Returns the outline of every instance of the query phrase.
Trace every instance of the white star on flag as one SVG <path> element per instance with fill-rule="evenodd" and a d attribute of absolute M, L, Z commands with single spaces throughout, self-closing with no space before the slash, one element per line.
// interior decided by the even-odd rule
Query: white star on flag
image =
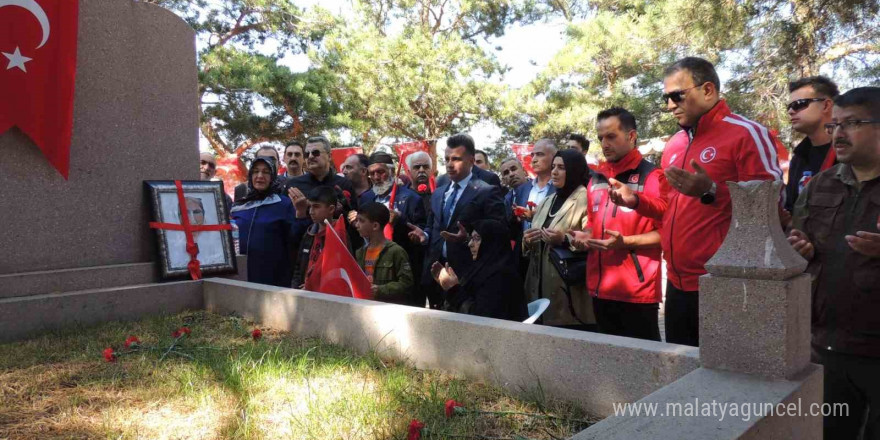
<path fill-rule="evenodd" d="M 9 53 L 3 52 L 2 53 L 9 61 L 7 66 L 7 70 L 9 70 L 16 67 L 20 69 L 24 72 L 27 72 L 25 65 L 25 63 L 31 61 L 33 58 L 26 57 L 21 55 L 19 47 L 16 47 L 13 53 Z"/>

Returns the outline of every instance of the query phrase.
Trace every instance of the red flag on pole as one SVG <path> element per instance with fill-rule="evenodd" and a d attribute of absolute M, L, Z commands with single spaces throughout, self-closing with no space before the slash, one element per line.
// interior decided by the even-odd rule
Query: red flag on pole
<path fill-rule="evenodd" d="M 38 146 L 52 166 L 67 180 L 69 171 L 77 45 L 78 9 L 79 2 L 74 0 L 0 0 L 0 83 L 0 135 L 15 125 Z"/>
<path fill-rule="evenodd" d="M 394 209 L 398 187 L 398 176 L 400 172 L 402 161 L 398 161 L 397 171 L 394 176 L 392 176 L 393 181 L 393 185 L 389 199 L 388 207 L 389 211 L 393 211 Z M 387 240 L 392 240 L 393 234 L 393 227 L 390 222 L 384 227 L 383 234 Z"/>
<path fill-rule="evenodd" d="M 524 170 L 527 172 L 530 177 L 534 178 L 535 174 L 531 166 L 531 153 L 533 149 L 534 145 L 532 144 L 511 144 L 511 148 L 514 153 L 516 157 L 523 165 Z"/>
<path fill-rule="evenodd" d="M 335 166 L 339 170 L 345 160 L 350 156 L 356 154 L 362 154 L 364 150 L 360 147 L 349 147 L 345 148 L 335 148 L 331 150 L 331 157 Z"/>
<path fill-rule="evenodd" d="M 422 151 L 430 154 L 429 149 L 428 141 L 416 141 L 394 145 L 393 148 L 399 159 L 400 165 L 401 163 L 408 174 L 410 171 L 406 162 L 406 157 L 409 155 L 418 151 Z M 398 175 L 400 170 L 400 166 L 398 166 Z"/>
<path fill-rule="evenodd" d="M 318 291 L 322 293 L 344 296 L 349 296 L 362 299 L 372 299 L 371 284 L 365 274 L 349 251 L 335 228 L 327 227 L 321 267 L 322 273 L 320 285 Z M 345 224 L 341 217 L 337 224 Z M 344 225 L 342 235 L 344 237 Z"/>

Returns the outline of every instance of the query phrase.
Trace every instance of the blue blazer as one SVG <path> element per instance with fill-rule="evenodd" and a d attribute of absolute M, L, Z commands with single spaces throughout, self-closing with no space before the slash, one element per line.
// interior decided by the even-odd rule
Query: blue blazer
<path fill-rule="evenodd" d="M 505 207 L 500 188 L 489 184 L 481 180 L 472 178 L 461 194 L 449 221 L 448 227 L 442 224 L 442 214 L 444 202 L 444 196 L 450 185 L 449 179 L 443 186 L 438 186 L 431 199 L 431 211 L 428 216 L 427 229 L 429 236 L 428 250 L 424 268 L 423 279 L 433 280 L 428 272 L 432 263 L 441 259 L 444 241 L 441 235 L 442 230 L 453 233 L 458 232 L 457 222 L 462 222 L 465 226 L 478 220 L 485 219 L 494 219 L 502 223 L 506 220 Z M 472 258 L 466 242 L 459 243 L 447 243 L 447 260 L 460 278 L 468 275 L 467 270 L 472 267 Z"/>
<path fill-rule="evenodd" d="M 410 254 L 411 241 L 408 238 L 409 229 L 406 223 L 411 223 L 423 229 L 425 228 L 428 216 L 420 195 L 411 189 L 403 185 L 399 185 L 394 204 L 394 209 L 400 212 L 400 217 L 394 227 L 393 234 L 393 241 L 400 245 Z M 370 189 L 361 194 L 358 201 L 360 207 L 366 203 L 374 202 L 376 198 L 375 193 Z"/>

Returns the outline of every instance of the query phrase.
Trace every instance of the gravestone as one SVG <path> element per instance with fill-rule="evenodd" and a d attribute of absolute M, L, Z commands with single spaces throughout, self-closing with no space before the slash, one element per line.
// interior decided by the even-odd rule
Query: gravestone
<path fill-rule="evenodd" d="M 143 189 L 143 180 L 198 179 L 198 90 L 194 31 L 182 20 L 169 11 L 151 4 L 126 0 L 80 0 L 78 48 L 69 180 L 65 180 L 49 163 L 30 139 L 14 128 L 0 135 L 0 185 L 3 189 L 0 212 L 0 275 L 150 262 L 154 260 L 153 232 L 147 226 L 150 216 Z M 18 295 L 9 284 L 0 284 L 0 297 Z"/>
<path fill-rule="evenodd" d="M 777 211 L 781 182 L 753 181 L 749 182 L 728 182 L 733 206 L 731 226 L 721 247 L 706 265 L 708 274 L 701 277 L 699 294 L 700 334 L 700 368 L 636 402 L 639 408 L 654 407 L 657 411 L 650 415 L 627 413 L 608 418 L 575 436 L 573 440 L 612 439 L 675 439 L 688 438 L 711 439 L 821 439 L 823 418 L 810 413 L 812 407 L 822 403 L 822 367 L 810 363 L 810 277 L 803 273 L 807 264 L 789 245 L 781 229 Z M 745 410 L 751 411 L 748 418 L 741 417 Z M 726 410 L 735 407 L 738 415 Z M 696 409 L 688 415 L 686 408 Z"/>

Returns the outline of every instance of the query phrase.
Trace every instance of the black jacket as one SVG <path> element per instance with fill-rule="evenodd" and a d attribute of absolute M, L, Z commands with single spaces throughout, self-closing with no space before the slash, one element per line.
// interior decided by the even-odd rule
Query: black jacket
<path fill-rule="evenodd" d="M 824 146 L 814 147 L 808 137 L 798 144 L 794 151 L 789 165 L 788 180 L 785 191 L 785 210 L 792 212 L 798 197 L 798 184 L 803 175 L 804 171 L 811 171 L 813 177 L 817 176 L 820 170 L 823 161 L 811 164 L 810 157 L 810 153 L 814 148 L 818 149 L 823 160 L 827 154 L 830 148 L 830 144 Z"/>

